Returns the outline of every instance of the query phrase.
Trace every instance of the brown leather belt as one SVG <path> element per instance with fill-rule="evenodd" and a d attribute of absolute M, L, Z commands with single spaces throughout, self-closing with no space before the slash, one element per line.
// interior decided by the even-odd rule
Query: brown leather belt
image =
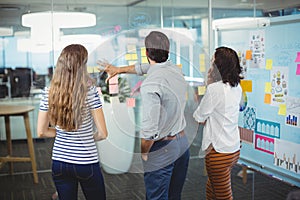
<path fill-rule="evenodd" d="M 176 139 L 179 135 L 179 137 L 183 137 L 184 135 L 184 131 L 183 130 L 177 134 L 173 136 L 166 136 L 164 137 L 157 141 L 171 140 L 173 140 Z"/>

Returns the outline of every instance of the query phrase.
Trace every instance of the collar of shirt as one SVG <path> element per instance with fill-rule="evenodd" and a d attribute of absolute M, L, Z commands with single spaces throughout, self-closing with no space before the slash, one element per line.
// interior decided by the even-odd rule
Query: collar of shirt
<path fill-rule="evenodd" d="M 170 67 L 172 66 L 172 62 L 170 61 L 165 61 L 167 62 L 152 64 L 154 65 L 150 65 L 150 67 L 148 71 L 148 75 L 160 69 L 161 68 Z"/>

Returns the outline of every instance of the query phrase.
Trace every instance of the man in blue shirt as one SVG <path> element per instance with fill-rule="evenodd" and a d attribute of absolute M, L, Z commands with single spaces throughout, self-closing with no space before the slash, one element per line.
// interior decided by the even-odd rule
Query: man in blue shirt
<path fill-rule="evenodd" d="M 181 194 L 188 167 L 189 159 L 189 146 L 187 138 L 184 134 L 184 130 L 186 123 L 184 116 L 184 112 L 186 101 L 187 84 L 182 73 L 180 68 L 168 61 L 170 44 L 168 38 L 164 33 L 156 31 L 151 31 L 145 39 L 146 54 L 149 64 L 145 65 L 138 64 L 125 67 L 117 67 L 107 64 L 105 71 L 109 73 L 110 77 L 120 73 L 136 73 L 140 75 L 147 73 L 147 77 L 141 86 L 142 112 L 142 119 L 140 135 L 141 139 L 141 151 L 144 169 L 144 179 L 146 190 L 146 199 L 155 200 L 181 199 Z"/>

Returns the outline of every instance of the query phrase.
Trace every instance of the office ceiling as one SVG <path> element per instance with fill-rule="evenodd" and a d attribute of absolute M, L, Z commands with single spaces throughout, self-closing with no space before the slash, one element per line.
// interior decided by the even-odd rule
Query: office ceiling
<path fill-rule="evenodd" d="M 96 12 L 98 19 L 104 18 L 102 19 L 114 21 L 123 18 L 128 18 L 128 13 L 124 13 L 124 16 L 122 16 L 123 13 L 118 12 L 118 8 L 125 7 L 129 9 L 135 7 L 149 7 L 149 13 L 152 7 L 159 7 L 162 5 L 165 7 L 170 7 L 178 9 L 182 8 L 201 9 L 208 7 L 208 0 L 80 0 L 53 0 L 53 4 L 50 0 L 0 0 L 0 27 L 14 27 L 15 30 L 22 29 L 21 22 L 21 18 L 22 14 L 30 12 L 49 11 L 53 5 L 53 10 L 60 11 L 79 11 Z M 299 0 L 227 0 L 212 0 L 212 5 L 214 8 L 235 9 L 253 9 L 254 5 L 256 5 L 256 9 L 268 11 L 280 10 L 286 8 L 293 8 L 297 7 L 300 8 L 300 4 Z M 99 9 L 95 11 L 95 8 L 100 8 L 103 7 L 115 7 L 116 12 L 115 13 L 110 9 L 103 9 L 98 13 Z M 195 13 L 191 13 L 191 15 L 195 15 Z"/>

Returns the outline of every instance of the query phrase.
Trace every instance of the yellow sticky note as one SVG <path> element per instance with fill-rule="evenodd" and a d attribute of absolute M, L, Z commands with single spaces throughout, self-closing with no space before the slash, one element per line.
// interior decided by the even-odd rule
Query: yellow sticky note
<path fill-rule="evenodd" d="M 127 45 L 127 52 L 134 53 L 136 53 L 136 45 L 130 44 L 131 45 Z"/>
<path fill-rule="evenodd" d="M 125 56 L 125 60 L 131 60 L 132 58 L 131 59 L 131 54 L 126 54 Z"/>
<path fill-rule="evenodd" d="M 252 58 L 252 51 L 250 50 L 246 50 L 246 57 L 245 55 L 246 60 L 251 60 Z"/>
<path fill-rule="evenodd" d="M 271 104 L 271 94 L 265 94 L 264 99 L 264 103 L 267 104 Z"/>
<path fill-rule="evenodd" d="M 204 66 L 203 65 L 205 66 L 205 60 L 200 60 L 199 64 L 200 62 L 200 66 Z"/>
<path fill-rule="evenodd" d="M 200 60 L 205 60 L 205 54 L 200 54 L 199 56 Z"/>
<path fill-rule="evenodd" d="M 285 117 L 286 113 L 286 104 L 280 104 L 279 106 L 278 115 L 284 115 Z"/>
<path fill-rule="evenodd" d="M 252 80 L 241 80 L 241 82 L 240 82 L 243 92 L 252 92 Z"/>
<path fill-rule="evenodd" d="M 144 65 L 144 63 L 148 63 L 148 61 L 147 57 L 141 57 L 141 61 Z"/>
<path fill-rule="evenodd" d="M 200 72 L 205 72 L 206 70 L 206 69 L 205 65 L 200 65 Z"/>
<path fill-rule="evenodd" d="M 141 56 L 146 56 L 146 49 L 147 48 L 143 47 L 141 49 Z"/>
<path fill-rule="evenodd" d="M 270 82 L 266 82 L 265 85 L 265 93 L 271 93 L 271 91 L 272 87 Z"/>
<path fill-rule="evenodd" d="M 204 95 L 205 91 L 206 91 L 206 87 L 204 86 L 198 86 L 198 95 Z"/>
<path fill-rule="evenodd" d="M 132 60 L 137 60 L 138 58 L 137 54 L 132 54 L 131 57 Z"/>
<path fill-rule="evenodd" d="M 272 59 L 267 59 L 266 62 L 266 68 L 267 70 L 271 70 L 272 68 L 273 63 Z"/>
<path fill-rule="evenodd" d="M 87 67 L 87 72 L 89 73 L 93 73 L 94 71 L 94 67 L 88 66 Z"/>

